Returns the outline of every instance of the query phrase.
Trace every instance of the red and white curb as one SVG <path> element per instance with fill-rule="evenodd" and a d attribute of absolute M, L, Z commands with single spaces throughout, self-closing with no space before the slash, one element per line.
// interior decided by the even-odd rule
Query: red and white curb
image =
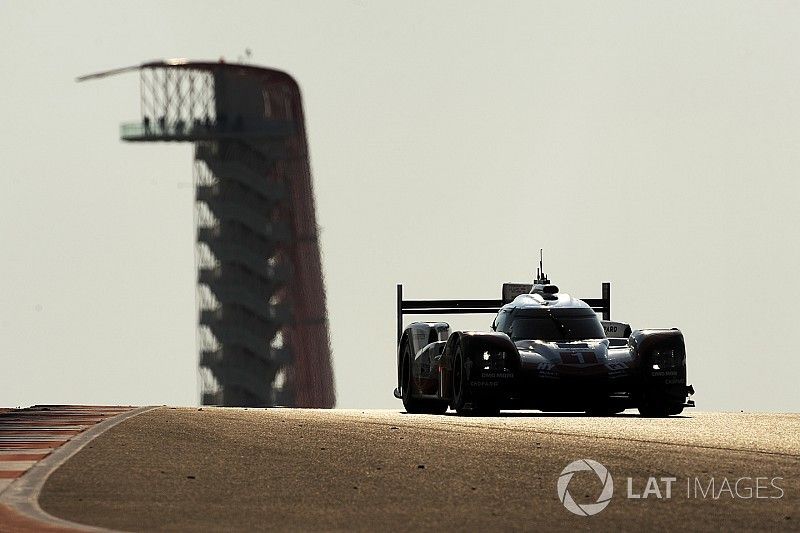
<path fill-rule="evenodd" d="M 124 420 L 154 408 L 150 407 L 139 408 L 118 406 L 82 406 L 53 405 L 49 406 L 36 406 L 25 409 L 0 409 L 0 531 L 101 531 L 101 529 L 74 523 L 54 517 L 42 510 L 38 503 L 39 494 L 50 474 L 97 436 Z"/>

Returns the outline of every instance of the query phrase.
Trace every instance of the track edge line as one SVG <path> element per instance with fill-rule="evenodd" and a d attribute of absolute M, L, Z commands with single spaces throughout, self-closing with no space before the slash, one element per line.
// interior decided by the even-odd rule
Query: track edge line
<path fill-rule="evenodd" d="M 0 503 L 6 506 L 27 518 L 37 521 L 50 526 L 84 531 L 99 532 L 114 531 L 108 529 L 82 524 L 59 518 L 46 512 L 39 504 L 39 498 L 46 482 L 50 475 L 93 440 L 108 430 L 125 421 L 138 415 L 162 407 L 160 406 L 146 406 L 133 409 L 107 419 L 92 426 L 53 451 L 50 455 L 38 462 L 0 494 Z"/>

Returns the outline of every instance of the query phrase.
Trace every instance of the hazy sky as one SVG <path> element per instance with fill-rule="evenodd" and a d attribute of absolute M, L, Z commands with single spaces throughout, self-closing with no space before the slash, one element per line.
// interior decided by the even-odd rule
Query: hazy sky
<path fill-rule="evenodd" d="M 303 89 L 327 287 L 339 407 L 402 407 L 392 396 L 395 374 L 394 283 L 403 281 L 408 298 L 498 298 L 501 282 L 531 280 L 539 247 L 545 248 L 546 270 L 561 288 L 581 297 L 599 297 L 601 281 L 612 281 L 612 317 L 639 327 L 681 327 L 687 341 L 689 376 L 700 409 L 800 411 L 798 326 L 800 297 L 799 209 L 800 191 L 800 4 L 795 2 L 190 2 L 20 2 L 0 1 L 0 61 L 5 68 L 0 91 L 0 247 L 0 406 L 66 402 L 194 405 L 198 400 L 191 146 L 187 144 L 123 144 L 118 137 L 118 123 L 138 118 L 138 77 L 134 74 L 78 85 L 76 75 L 162 58 L 235 59 L 251 47 L 254 63 L 292 72 Z M 492 317 L 452 317 L 454 327 L 486 329 Z"/>

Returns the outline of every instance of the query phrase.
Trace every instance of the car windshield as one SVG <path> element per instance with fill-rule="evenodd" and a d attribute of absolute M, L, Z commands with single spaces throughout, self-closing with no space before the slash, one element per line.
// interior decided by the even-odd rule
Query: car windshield
<path fill-rule="evenodd" d="M 516 317 L 513 321 L 511 331 L 512 340 L 519 340 L 570 341 L 606 338 L 602 325 L 594 313 L 568 316 L 563 316 L 547 313 L 534 316 L 526 316 Z"/>

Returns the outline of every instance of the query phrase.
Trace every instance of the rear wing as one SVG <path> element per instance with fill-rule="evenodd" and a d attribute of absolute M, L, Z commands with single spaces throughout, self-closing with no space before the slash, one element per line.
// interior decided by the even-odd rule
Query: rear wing
<path fill-rule="evenodd" d="M 511 283 L 503 284 L 502 298 L 497 300 L 487 299 L 453 300 L 403 300 L 403 284 L 397 284 L 397 338 L 398 344 L 402 335 L 404 315 L 423 314 L 496 314 L 503 305 L 512 301 L 517 295 L 529 293 L 533 284 Z M 580 298 L 596 312 L 602 314 L 602 320 L 606 321 L 610 320 L 610 283 L 604 282 L 602 286 L 602 298 Z"/>

